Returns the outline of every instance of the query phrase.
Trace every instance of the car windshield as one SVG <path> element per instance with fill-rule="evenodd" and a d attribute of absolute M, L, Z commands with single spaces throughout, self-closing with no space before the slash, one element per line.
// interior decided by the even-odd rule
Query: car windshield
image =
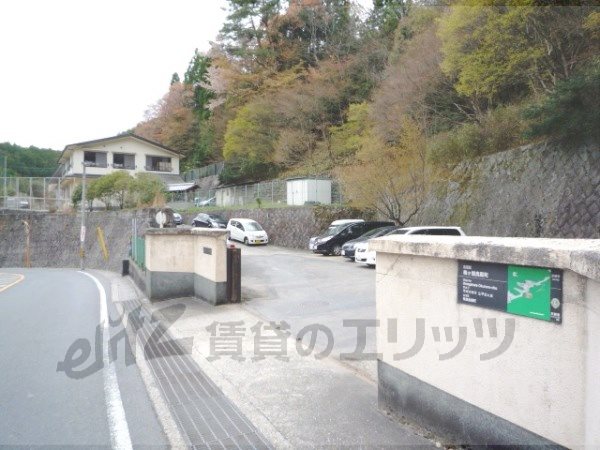
<path fill-rule="evenodd" d="M 388 226 L 389 227 L 387 227 L 378 228 L 374 230 L 373 229 L 374 233 L 367 237 L 372 238 L 388 235 L 392 230 L 393 232 L 393 228 Z"/>
<path fill-rule="evenodd" d="M 256 222 L 248 222 L 243 224 L 245 230 L 250 231 L 261 231 L 264 229 Z"/>
<path fill-rule="evenodd" d="M 220 224 L 227 224 L 227 221 L 222 217 L 218 215 L 211 215 L 209 216 L 210 220 L 211 220 Z"/>
<path fill-rule="evenodd" d="M 345 228 L 347 227 L 347 223 L 346 225 L 340 225 L 332 227 L 329 227 L 323 236 L 331 236 L 335 235 Z"/>
<path fill-rule="evenodd" d="M 360 239 L 374 237 L 379 231 L 380 233 L 382 229 L 380 228 L 377 228 L 370 230 L 365 233 L 358 238 Z"/>
<path fill-rule="evenodd" d="M 397 230 L 392 230 L 392 231 L 387 233 L 387 235 L 397 235 L 406 234 L 408 230 L 404 229 L 395 229 Z"/>

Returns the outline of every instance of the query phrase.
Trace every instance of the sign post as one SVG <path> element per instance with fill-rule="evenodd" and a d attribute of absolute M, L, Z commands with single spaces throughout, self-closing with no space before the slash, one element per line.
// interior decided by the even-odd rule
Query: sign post
<path fill-rule="evenodd" d="M 85 206 L 86 198 L 86 164 L 87 163 L 83 162 L 82 184 L 81 205 L 81 218 L 80 241 L 80 266 L 81 270 L 85 270 L 85 249 L 84 249 L 86 230 L 86 216 L 85 218 L 86 210 Z"/>

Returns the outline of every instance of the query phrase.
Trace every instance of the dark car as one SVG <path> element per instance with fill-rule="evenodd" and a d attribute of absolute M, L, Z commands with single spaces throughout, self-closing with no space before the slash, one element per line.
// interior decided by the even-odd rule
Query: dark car
<path fill-rule="evenodd" d="M 220 228 L 225 229 L 227 226 L 227 222 L 224 218 L 219 215 L 215 214 L 200 213 L 192 220 L 192 226 L 196 227 L 211 228 Z"/>
<path fill-rule="evenodd" d="M 182 214 L 176 213 L 178 212 L 173 212 L 173 220 L 176 226 L 177 225 L 182 225 L 183 223 L 183 219 L 181 215 Z"/>
<path fill-rule="evenodd" d="M 345 243 L 342 247 L 342 255 L 354 261 L 355 250 L 355 246 L 357 243 L 366 241 L 369 239 L 378 237 L 383 236 L 397 229 L 397 226 L 386 226 L 373 229 L 365 233 L 359 237 L 355 239 L 349 241 Z"/>
<path fill-rule="evenodd" d="M 388 226 L 393 226 L 393 222 L 386 222 L 375 221 L 371 222 L 360 222 L 347 224 L 328 229 L 324 234 L 316 238 L 312 247 L 313 252 L 325 255 L 341 255 L 343 244 L 351 240 L 356 239 L 372 229 Z"/>

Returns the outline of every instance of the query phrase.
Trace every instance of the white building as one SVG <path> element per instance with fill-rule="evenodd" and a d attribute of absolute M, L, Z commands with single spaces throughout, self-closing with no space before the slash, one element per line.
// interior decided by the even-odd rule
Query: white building
<path fill-rule="evenodd" d="M 332 204 L 332 183 L 330 179 L 308 178 L 299 178 L 287 179 L 287 205 L 304 205 L 307 203 Z"/>
<path fill-rule="evenodd" d="M 58 168 L 54 176 L 61 178 L 61 187 L 62 195 L 70 199 L 73 189 L 79 184 L 83 173 L 83 162 L 86 166 L 86 177 L 95 178 L 120 170 L 126 170 L 133 176 L 138 173 L 150 173 L 158 176 L 167 186 L 184 183 L 179 174 L 179 165 L 181 154 L 160 144 L 133 134 L 126 134 L 117 136 L 67 145 L 61 154 Z"/>

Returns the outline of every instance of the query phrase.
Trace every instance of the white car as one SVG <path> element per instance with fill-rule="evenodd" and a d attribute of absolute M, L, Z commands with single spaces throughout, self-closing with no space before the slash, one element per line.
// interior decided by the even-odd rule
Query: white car
<path fill-rule="evenodd" d="M 229 233 L 229 238 L 243 243 L 247 245 L 254 244 L 267 244 L 269 240 L 266 232 L 257 221 L 249 219 L 237 218 L 233 218 L 229 220 L 226 228 Z"/>
<path fill-rule="evenodd" d="M 450 236 L 465 236 L 464 231 L 459 227 L 427 226 L 420 227 L 408 227 L 398 229 L 386 235 L 386 236 L 397 235 L 427 235 Z M 356 244 L 355 249 L 355 262 L 365 263 L 369 266 L 374 267 L 376 264 L 376 251 L 369 250 L 368 241 Z"/>

